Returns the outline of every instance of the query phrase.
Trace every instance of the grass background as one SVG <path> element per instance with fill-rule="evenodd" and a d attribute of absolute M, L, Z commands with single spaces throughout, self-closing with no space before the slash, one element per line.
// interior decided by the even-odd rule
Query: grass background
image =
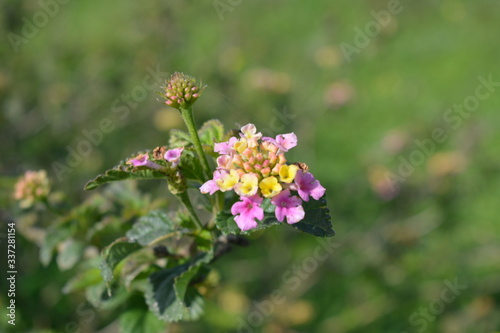
<path fill-rule="evenodd" d="M 115 1 L 70 1 L 53 7 L 56 12 L 16 49 L 11 43 L 13 33 L 19 35 L 48 2 L 7 0 L 2 3 L 0 65 L 1 206 L 9 212 L 11 185 L 25 169 L 47 169 L 54 185 L 77 201 L 88 195 L 82 189 L 85 182 L 134 151 L 166 143 L 168 129 L 184 126 L 177 112 L 157 102 L 154 89 L 139 95 L 149 68 L 164 74 L 179 70 L 201 78 L 209 87 L 196 106 L 197 123 L 219 117 L 229 129 L 252 121 L 268 135 L 295 131 L 300 143 L 288 159 L 306 162 L 327 190 L 338 247 L 293 289 L 285 274 L 312 256 L 318 240 L 286 228 L 274 228 L 253 237 L 251 247 L 235 251 L 216 264 L 222 284 L 207 301 L 206 314 L 200 322 L 171 326 L 171 332 L 236 332 L 242 320 L 249 321 L 257 303 L 268 299 L 274 290 L 282 290 L 286 297 L 253 332 L 494 332 L 500 329 L 500 232 L 497 203 L 500 196 L 498 110 L 500 91 L 498 86 L 472 113 L 459 117 L 460 124 L 453 129 L 444 117 L 448 109 L 474 95 L 481 76 L 500 82 L 498 0 L 443 0 L 401 1 L 399 13 L 348 60 L 342 52 L 343 42 L 355 46 L 356 32 L 374 20 L 371 11 L 387 10 L 389 1 L 222 1 L 218 2 L 170 1 L 131 2 Z M 37 248 L 20 238 L 18 331 L 35 332 L 72 331 L 67 323 L 85 321 L 79 296 L 62 295 L 60 290 L 68 276 L 52 266 L 43 269 L 37 261 Z M 103 118 L 110 118 L 115 128 L 74 167 L 59 177 L 53 162 L 65 163 L 69 149 L 78 149 L 85 132 L 98 128 Z M 397 173 L 401 163 L 420 150 L 415 141 L 429 141 L 435 128 L 443 128 L 448 139 L 434 146 L 394 193 L 387 189 L 387 172 Z M 448 280 L 467 286 L 453 301 L 433 309 Z M 89 331 L 115 332 L 114 324 L 105 326 L 96 319 L 82 326 Z M 167 193 L 155 183 L 148 187 L 160 196 Z M 226 4 L 227 11 L 218 14 L 219 3 Z M 120 105 L 128 110 L 127 115 L 115 112 Z M 431 310 L 427 320 L 419 311 Z M 6 297 L 2 292 L 0 303 L 4 309 Z"/>

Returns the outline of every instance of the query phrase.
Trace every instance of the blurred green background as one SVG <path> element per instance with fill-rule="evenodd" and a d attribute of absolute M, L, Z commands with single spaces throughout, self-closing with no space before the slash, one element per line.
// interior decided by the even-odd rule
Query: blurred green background
<path fill-rule="evenodd" d="M 155 93 L 169 72 L 182 71 L 202 79 L 209 86 L 195 108 L 198 125 L 211 118 L 220 118 L 229 129 L 253 121 L 267 136 L 295 131 L 300 145 L 291 152 L 289 160 L 306 162 L 325 187 L 336 232 L 334 249 L 325 261 L 314 259 L 319 240 L 288 228 L 273 228 L 251 238 L 251 247 L 238 249 L 215 264 L 222 284 L 209 296 L 204 317 L 199 322 L 172 325 L 169 332 L 447 332 L 494 332 L 500 330 L 500 234 L 498 200 L 500 196 L 499 131 L 500 79 L 499 2 L 494 0 L 350 1 L 144 1 L 29 1 L 3 0 L 0 18 L 3 39 L 0 51 L 0 120 L 2 188 L 0 202 L 6 216 L 10 215 L 12 182 L 27 169 L 47 169 L 54 186 L 77 202 L 89 195 L 82 190 L 85 182 L 134 152 L 166 143 L 168 129 L 184 127 L 177 111 L 160 104 Z M 80 332 L 67 324 L 85 321 L 87 307 L 79 295 L 63 295 L 61 289 L 69 275 L 59 272 L 53 264 L 44 269 L 38 262 L 38 249 L 18 235 L 18 305 L 18 332 Z M 113 125 L 87 152 L 81 143 L 107 117 Z M 81 331 L 116 332 L 116 324 L 105 325 L 95 319 L 80 326 Z M 73 150 L 84 149 L 85 155 L 66 169 L 59 169 Z M 286 301 L 268 305 L 274 291 L 282 291 Z M 148 187 L 160 196 L 167 192 L 154 182 Z M 433 140 L 433 132 L 440 127 L 442 140 Z M 495 82 L 484 88 L 479 76 Z M 1 292 L 0 305 L 5 308 L 6 293 Z M 375 15 L 388 20 L 377 24 Z M 4 311 L 0 327 L 6 328 Z"/>

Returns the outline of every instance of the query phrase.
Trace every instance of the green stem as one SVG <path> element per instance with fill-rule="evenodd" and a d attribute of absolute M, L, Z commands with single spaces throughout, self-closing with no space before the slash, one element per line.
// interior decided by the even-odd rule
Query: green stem
<path fill-rule="evenodd" d="M 222 211 L 224 208 L 224 193 L 223 193 L 219 191 L 216 194 L 216 207 L 217 209 L 215 213 L 216 215 L 218 211 Z"/>
<path fill-rule="evenodd" d="M 53 206 L 49 201 L 47 197 L 45 197 L 40 201 L 42 201 L 46 208 L 51 212 L 57 215 L 61 215 L 63 212 L 59 209 Z"/>
<path fill-rule="evenodd" d="M 180 231 L 175 231 L 162 236 L 155 239 L 147 245 L 150 246 L 159 243 L 164 240 L 169 238 L 175 236 L 182 234 Z"/>
<path fill-rule="evenodd" d="M 193 220 L 193 221 L 198 229 L 204 229 L 204 228 L 196 212 L 193 207 L 188 195 L 187 191 L 185 191 L 181 193 L 176 195 L 188 211 L 188 212 L 191 216 Z"/>
<path fill-rule="evenodd" d="M 212 173 L 207 159 L 205 155 L 198 135 L 197 128 L 195 123 L 193 111 L 191 106 L 185 108 L 180 108 L 181 115 L 185 123 L 189 133 L 195 149 L 200 161 L 203 171 L 204 171 L 203 180 L 204 181 L 211 179 Z M 220 192 L 216 194 L 216 198 L 215 203 L 216 210 L 213 215 L 217 215 L 217 211 L 222 211 L 224 207 L 224 194 Z M 199 219 L 195 218 L 199 223 Z M 199 227 L 202 226 L 200 222 Z"/>
<path fill-rule="evenodd" d="M 183 108 L 180 109 L 182 117 L 187 127 L 192 140 L 199 159 L 204 172 L 203 180 L 206 181 L 211 177 L 211 172 L 209 164 L 207 159 L 204 153 L 198 134 L 194 119 L 193 111 L 191 105 L 185 109 Z"/>

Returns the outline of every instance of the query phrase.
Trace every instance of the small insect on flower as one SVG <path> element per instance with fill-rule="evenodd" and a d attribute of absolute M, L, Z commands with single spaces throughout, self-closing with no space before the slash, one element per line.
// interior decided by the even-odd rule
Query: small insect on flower
<path fill-rule="evenodd" d="M 295 165 L 301 170 L 305 172 L 308 172 L 309 170 L 309 168 L 307 164 L 305 163 L 300 162 L 297 162 L 293 164 Z"/>
<path fill-rule="evenodd" d="M 317 200 L 324 196 L 325 190 L 309 171 L 307 166 L 303 163 L 295 164 L 288 164 L 284 154 L 297 145 L 298 141 L 294 133 L 281 134 L 274 138 L 264 137 L 257 130 L 254 124 L 248 124 L 242 127 L 238 137 L 234 136 L 225 142 L 216 143 L 213 150 L 221 155 L 217 158 L 217 167 L 213 174 L 213 179 L 206 182 L 199 188 L 202 193 L 211 195 L 218 191 L 224 192 L 234 190 L 241 199 L 232 206 L 231 212 L 235 217 L 235 221 L 241 230 L 248 230 L 258 227 L 258 222 L 264 218 L 263 211 L 260 206 L 265 197 L 270 199 L 272 204 L 276 206 L 275 213 L 276 219 L 282 223 L 285 219 L 290 224 L 299 222 L 306 216 L 302 205 L 302 201 L 308 201 L 310 196 Z"/>

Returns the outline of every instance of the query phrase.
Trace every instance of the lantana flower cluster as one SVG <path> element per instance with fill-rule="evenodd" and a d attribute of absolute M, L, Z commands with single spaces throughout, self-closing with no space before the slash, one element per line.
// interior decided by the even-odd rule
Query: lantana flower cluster
<path fill-rule="evenodd" d="M 50 191 L 50 184 L 45 170 L 41 170 L 39 171 L 26 171 L 23 177 L 19 179 L 15 186 L 14 198 L 20 201 L 19 205 L 23 208 L 28 208 L 32 206 L 35 202 L 40 201 L 46 198 Z"/>
<path fill-rule="evenodd" d="M 265 197 L 269 198 L 271 203 L 276 207 L 275 211 L 276 219 L 281 222 L 285 221 L 290 224 L 297 223 L 304 218 L 305 212 L 302 206 L 303 201 L 308 201 L 312 198 L 318 200 L 324 195 L 325 189 L 304 166 L 300 167 L 295 164 L 288 164 L 284 154 L 297 145 L 297 138 L 294 133 L 280 134 L 276 138 L 264 137 L 257 130 L 254 124 L 247 124 L 241 128 L 240 137 L 232 137 L 226 142 L 216 143 L 213 150 L 221 155 L 217 159 L 217 167 L 213 174 L 213 178 L 202 185 L 200 191 L 211 195 L 218 191 L 224 192 L 234 190 L 241 198 L 230 208 L 238 227 L 243 231 L 250 230 L 258 226 L 257 220 L 264 220 L 264 211 L 261 205 Z"/>

